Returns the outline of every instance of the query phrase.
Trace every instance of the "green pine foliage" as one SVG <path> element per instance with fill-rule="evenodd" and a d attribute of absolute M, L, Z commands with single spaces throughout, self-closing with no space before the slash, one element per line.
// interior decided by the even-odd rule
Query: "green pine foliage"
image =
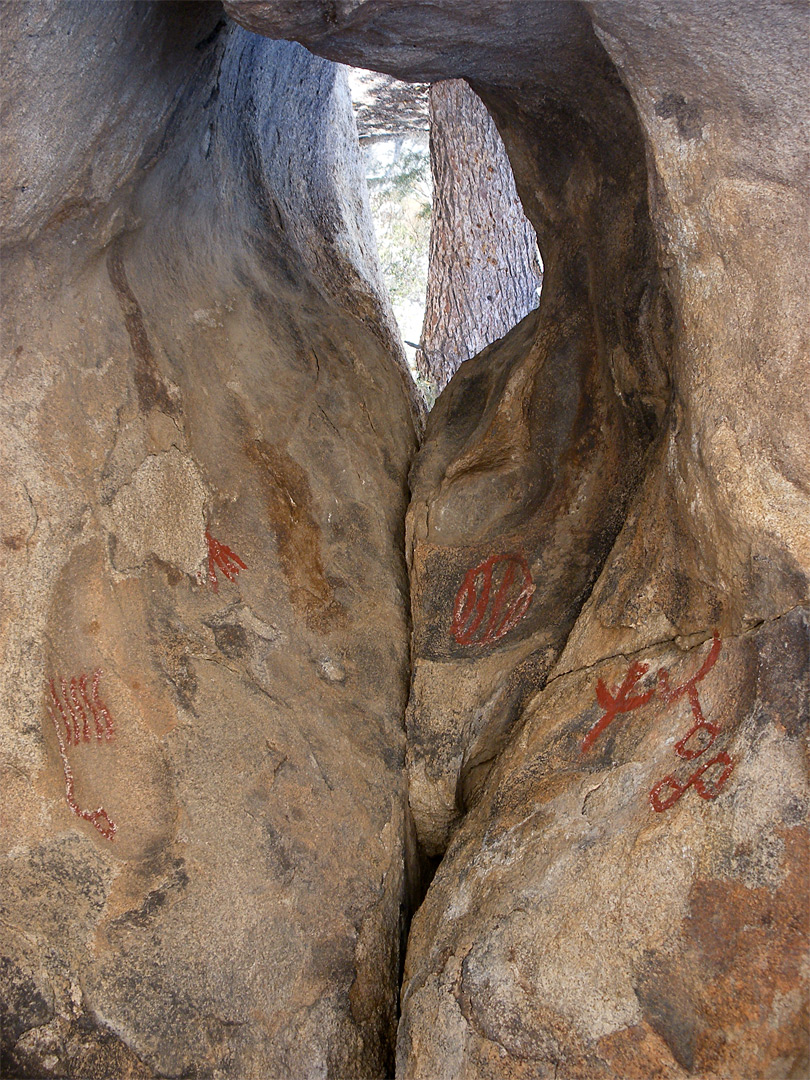
<path fill-rule="evenodd" d="M 401 149 L 378 174 L 368 177 L 372 213 L 375 220 L 379 253 L 383 272 L 394 308 L 401 304 L 411 302 L 424 306 L 427 277 L 432 195 L 429 154 L 426 149 Z"/>

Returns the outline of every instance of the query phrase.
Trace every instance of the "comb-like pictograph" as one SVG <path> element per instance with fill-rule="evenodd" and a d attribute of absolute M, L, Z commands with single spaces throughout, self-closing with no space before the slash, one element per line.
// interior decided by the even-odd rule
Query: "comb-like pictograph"
<path fill-rule="evenodd" d="M 215 538 L 206 530 L 205 536 L 208 547 L 208 580 L 213 592 L 218 592 L 218 585 L 217 568 L 223 573 L 227 580 L 231 582 L 235 581 L 241 569 L 247 569 L 246 565 L 236 553 Z"/>
<path fill-rule="evenodd" d="M 68 749 L 83 742 L 93 745 L 112 742 L 115 734 L 113 719 L 98 690 L 102 672 L 99 668 L 90 676 L 82 674 L 68 678 L 64 676 L 51 678 L 46 684 L 46 704 L 55 729 L 64 772 L 67 803 L 74 814 L 92 824 L 105 839 L 114 840 L 117 827 L 102 806 L 93 811 L 83 810 L 76 802 L 73 773 L 68 756 Z"/>

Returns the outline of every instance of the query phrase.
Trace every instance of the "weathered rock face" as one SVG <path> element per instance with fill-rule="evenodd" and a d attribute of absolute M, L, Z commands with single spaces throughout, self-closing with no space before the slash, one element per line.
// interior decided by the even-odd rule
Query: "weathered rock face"
<path fill-rule="evenodd" d="M 810 463 L 807 453 L 807 180 L 806 9 L 794 4 L 686 3 L 455 3 L 451 9 L 392 0 L 330 5 L 229 0 L 228 9 L 258 32 L 298 39 L 323 55 L 413 79 L 466 77 L 484 98 L 501 131 L 547 263 L 541 308 L 502 341 L 463 367 L 434 410 L 413 472 L 410 514 L 414 670 L 408 724 L 411 801 L 423 848 L 445 857 L 411 932 L 399 1045 L 399 1074 L 409 1077 L 782 1077 L 806 1075 L 807 1063 L 807 761 L 800 742 L 807 728 Z"/>
<path fill-rule="evenodd" d="M 209 4 L 4 4 L 3 253 L 4 260 L 2 529 L 3 1074 L 43 1076 L 379 1076 L 391 1073 L 408 832 L 402 723 L 408 666 L 404 518 L 413 421 L 390 312 L 380 297 L 347 97 L 334 68 L 291 46 L 250 36 Z M 399 1031 L 398 1075 L 429 1078 L 803 1077 L 807 1072 L 807 725 L 810 690 L 806 317 L 805 11 L 794 3 L 453 3 L 230 0 L 226 10 L 260 34 L 299 39 L 324 55 L 418 80 L 468 78 L 496 118 L 547 262 L 541 309 L 460 371 L 435 409 L 413 474 L 408 526 L 414 663 L 407 731 L 410 800 L 423 852 L 444 859 L 412 927 Z"/>
<path fill-rule="evenodd" d="M 808 612 L 798 611 L 748 634 L 725 640 L 719 636 L 681 652 L 670 644 L 641 651 L 632 662 L 620 656 L 552 680 L 527 708 L 521 733 L 500 757 L 484 795 L 451 844 L 412 927 L 403 999 L 399 1076 L 442 1079 L 476 1077 L 704 1078 L 806 1075 L 806 994 L 802 985 L 807 929 L 807 802 L 805 724 L 810 706 Z"/>
<path fill-rule="evenodd" d="M 689 4 L 657 21 L 655 5 L 592 4 L 595 29 L 618 66 L 634 100 L 645 134 L 657 237 L 676 316 L 672 400 L 656 463 L 590 602 L 592 609 L 573 637 L 565 666 L 583 665 L 608 651 L 628 650 L 723 622 L 736 629 L 775 617 L 807 599 L 810 564 L 807 362 L 808 224 L 807 214 L 810 108 L 800 72 L 806 71 L 806 12 L 792 4 Z"/>
<path fill-rule="evenodd" d="M 545 13 L 547 68 L 533 63 L 512 77 L 524 79 L 520 89 L 475 84 L 493 109 L 508 150 L 525 166 L 516 179 L 541 240 L 547 265 L 540 307 L 506 338 L 466 365 L 431 415 L 423 448 L 413 471 L 408 543 L 411 568 L 414 672 L 408 719 L 410 798 L 421 842 L 428 855 L 440 854 L 464 806 L 464 786 L 476 786 L 502 744 L 528 695 L 538 689 L 557 657 L 619 529 L 668 399 L 669 307 L 661 286 L 647 204 L 646 169 L 641 131 L 630 100 L 583 14 L 556 4 Z M 492 27 L 482 14 L 480 51 L 467 56 L 475 71 L 494 77 L 485 35 Z M 551 92 L 568 95 L 553 114 L 545 103 Z"/>
<path fill-rule="evenodd" d="M 387 303 L 381 299 L 344 76 L 293 44 L 268 42 L 228 22 L 217 4 L 102 4 L 4 4 L 3 253 L 4 257 L 2 543 L 3 936 L 3 1076 L 385 1076 L 393 1053 L 407 836 L 402 718 L 407 690 L 407 581 L 402 551 L 406 472 L 414 444 L 413 421 Z"/>

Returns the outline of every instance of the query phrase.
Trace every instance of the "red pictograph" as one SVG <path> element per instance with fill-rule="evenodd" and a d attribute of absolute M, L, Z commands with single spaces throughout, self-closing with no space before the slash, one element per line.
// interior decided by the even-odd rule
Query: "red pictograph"
<path fill-rule="evenodd" d="M 105 739 L 110 742 L 114 736 L 114 725 L 110 714 L 98 691 L 102 671 L 98 670 L 93 673 L 91 686 L 88 691 L 88 675 L 82 675 L 69 679 L 60 677 L 61 698 L 57 691 L 56 680 L 52 679 L 48 682 L 50 712 L 56 724 L 56 712 L 61 718 L 66 746 L 77 745 L 82 741 L 87 742 L 94 736 L 98 741 Z"/>
<path fill-rule="evenodd" d="M 218 590 L 217 568 L 222 572 L 228 581 L 235 581 L 241 569 L 247 569 L 246 564 L 227 546 L 217 540 L 206 530 L 205 536 L 208 547 L 208 581 L 215 594 Z"/>
<path fill-rule="evenodd" d="M 660 669 L 658 673 L 659 692 L 664 701 L 671 704 L 686 693 L 689 697 L 690 703 L 696 718 L 703 718 L 697 693 L 697 685 L 715 665 L 720 654 L 722 642 L 719 633 L 715 629 L 711 649 L 698 672 L 679 686 L 674 688 L 670 686 L 670 677 L 667 669 Z"/>
<path fill-rule="evenodd" d="M 46 704 L 55 729 L 64 772 L 67 803 L 74 814 L 92 824 L 105 839 L 114 840 L 117 827 L 102 806 L 93 811 L 84 810 L 76 803 L 73 774 L 67 752 L 68 748 L 83 743 L 111 742 L 114 737 L 114 725 L 110 712 L 99 693 L 99 685 L 102 673 L 99 668 L 90 676 L 80 674 L 69 679 L 65 677 L 51 678 L 46 684 Z M 88 689 L 88 678 L 92 680 Z"/>
<path fill-rule="evenodd" d="M 611 693 L 602 679 L 597 680 L 596 695 L 598 702 L 604 711 L 603 715 L 587 733 L 582 743 L 581 752 L 585 752 L 595 741 L 601 733 L 618 714 L 630 712 L 647 703 L 655 693 L 655 687 L 642 694 L 628 696 L 639 680 L 649 670 L 649 665 L 635 661 L 630 667 L 620 687 Z"/>
<path fill-rule="evenodd" d="M 695 674 L 678 686 L 671 686 L 669 670 L 662 668 L 657 672 L 656 685 L 640 694 L 631 694 L 637 683 L 649 669 L 649 665 L 639 662 L 631 664 L 623 681 L 618 688 L 611 691 L 601 679 L 596 684 L 596 697 L 604 713 L 585 735 L 580 752 L 586 752 L 617 715 L 630 712 L 648 703 L 656 695 L 667 705 L 672 704 L 685 695 L 689 700 L 694 721 L 692 727 L 674 746 L 676 754 L 684 760 L 692 761 L 702 757 L 713 745 L 721 730 L 719 726 L 705 717 L 699 698 L 698 685 L 716 664 L 722 645 L 719 633 L 715 631 L 710 649 L 701 667 Z M 703 800 L 713 800 L 719 794 L 733 771 L 734 763 L 726 751 L 721 751 L 709 761 L 702 765 L 683 783 L 670 774 L 657 783 L 650 792 L 650 802 L 656 812 L 662 812 L 675 804 L 691 786 Z"/>
<path fill-rule="evenodd" d="M 713 800 L 718 796 L 733 770 L 734 764 L 727 752 L 722 751 L 700 767 L 682 784 L 674 777 L 669 775 L 657 782 L 650 793 L 650 802 L 656 812 L 663 812 L 675 804 L 690 787 L 694 787 L 698 795 L 705 800 Z M 723 766 L 718 775 L 706 777 L 706 773 L 716 765 Z M 662 793 L 669 789 L 669 794 L 662 797 Z"/>
<path fill-rule="evenodd" d="M 721 729 L 704 716 L 698 693 L 697 685 L 715 665 L 721 650 L 720 634 L 715 630 L 711 648 L 702 666 L 694 675 L 679 686 L 672 688 L 669 673 L 665 668 L 658 672 L 659 691 L 661 698 L 668 704 L 676 701 L 684 695 L 688 696 L 694 721 L 692 727 L 675 745 L 675 751 L 681 758 L 691 761 L 699 758 L 712 747 Z M 734 763 L 726 751 L 721 751 L 709 761 L 702 765 L 682 784 L 673 776 L 666 776 L 654 786 L 650 793 L 650 802 L 656 812 L 662 812 L 675 804 L 691 786 L 703 800 L 713 800 L 718 796 L 733 771 Z M 716 766 L 721 766 L 719 773 L 705 775 Z M 662 798 L 662 793 L 668 789 L 669 794 Z"/>
<path fill-rule="evenodd" d="M 499 640 L 513 628 L 527 612 L 535 589 L 526 560 L 522 554 L 495 554 L 468 571 L 456 595 L 450 632 L 459 645 L 487 645 Z"/>

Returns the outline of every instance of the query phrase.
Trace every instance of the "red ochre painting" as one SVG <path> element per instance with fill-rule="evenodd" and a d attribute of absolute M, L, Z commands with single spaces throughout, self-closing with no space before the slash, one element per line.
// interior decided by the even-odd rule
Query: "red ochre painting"
<path fill-rule="evenodd" d="M 604 713 L 585 735 L 581 747 L 584 754 L 616 717 L 642 707 L 656 696 L 668 706 L 684 696 L 688 696 L 694 721 L 692 728 L 674 745 L 675 753 L 684 760 L 692 761 L 701 758 L 713 745 L 722 728 L 705 717 L 699 698 L 698 685 L 713 667 L 719 657 L 722 645 L 719 633 L 715 631 L 710 649 L 700 669 L 689 679 L 674 688 L 671 684 L 669 671 L 664 667 L 657 672 L 656 685 L 642 693 L 633 694 L 634 687 L 649 669 L 649 665 L 639 662 L 631 664 L 620 686 L 611 691 L 601 678 L 596 683 L 596 697 Z M 692 787 L 703 800 L 714 800 L 727 782 L 734 768 L 734 763 L 727 751 L 721 751 L 699 766 L 684 783 L 668 774 L 655 784 L 648 797 L 654 810 L 659 813 L 669 809 Z"/>
<path fill-rule="evenodd" d="M 104 838 L 114 840 L 117 827 L 102 806 L 92 811 L 83 809 L 76 803 L 73 772 L 68 757 L 68 748 L 84 742 L 95 745 L 112 742 L 115 734 L 112 716 L 98 691 L 102 672 L 99 668 L 90 676 L 82 674 L 69 678 L 63 676 L 51 678 L 46 684 L 46 704 L 55 729 L 64 772 L 67 804 L 75 815 L 91 823 Z"/>
<path fill-rule="evenodd" d="M 213 537 L 207 530 L 205 536 L 208 547 L 208 581 L 215 594 L 218 590 L 217 568 L 223 573 L 227 580 L 231 582 L 235 581 L 241 569 L 247 569 L 246 564 L 230 548 Z"/>
<path fill-rule="evenodd" d="M 489 645 L 503 638 L 527 613 L 535 589 L 526 560 L 522 554 L 495 554 L 468 571 L 456 595 L 450 632 L 459 645 Z"/>

